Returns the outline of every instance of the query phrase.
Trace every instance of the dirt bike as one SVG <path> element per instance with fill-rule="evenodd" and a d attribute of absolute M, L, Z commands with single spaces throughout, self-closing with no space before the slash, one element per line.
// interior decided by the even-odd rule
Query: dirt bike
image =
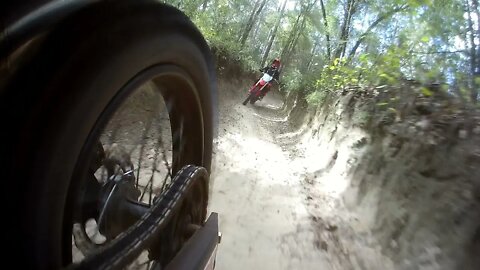
<path fill-rule="evenodd" d="M 244 100 L 242 104 L 245 105 L 249 102 L 252 104 L 261 99 L 263 99 L 264 94 L 263 93 L 264 89 L 267 88 L 272 87 L 272 81 L 274 81 L 278 83 L 279 82 L 270 75 L 266 73 L 263 73 L 263 76 L 248 90 L 248 94 L 246 99 Z"/>
<path fill-rule="evenodd" d="M 2 20 L 2 33 L 0 39 L 0 118 L 2 125 L 0 152 L 3 180 L 4 215 L 10 224 L 5 244 L 14 257 L 20 257 L 22 269 L 213 269 L 219 240 L 217 213 L 207 213 L 214 127 L 216 91 L 213 57 L 204 38 L 191 21 L 177 9 L 153 0 L 80 1 L 24 1 L 11 5 Z"/>

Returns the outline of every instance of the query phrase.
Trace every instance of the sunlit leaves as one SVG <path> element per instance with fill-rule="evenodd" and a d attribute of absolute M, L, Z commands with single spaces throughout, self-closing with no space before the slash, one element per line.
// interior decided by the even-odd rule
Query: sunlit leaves
<path fill-rule="evenodd" d="M 433 95 L 432 91 L 425 87 L 421 87 L 420 92 L 421 90 L 421 92 L 424 96 L 429 97 Z"/>
<path fill-rule="evenodd" d="M 423 83 L 441 82 L 467 89 L 473 85 L 479 85 L 480 81 L 472 77 L 471 64 L 471 43 L 469 39 L 467 8 L 472 4 L 472 0 L 355 0 L 357 10 L 352 17 L 348 35 L 341 36 L 341 28 L 344 18 L 347 0 L 322 0 L 325 8 L 326 25 L 319 0 L 290 0 L 284 14 L 269 55 L 279 55 L 289 42 L 290 35 L 303 9 L 313 3 L 312 8 L 303 15 L 306 19 L 291 54 L 290 58 L 280 78 L 289 86 L 284 89 L 303 91 L 310 94 L 314 100 L 324 95 L 312 95 L 316 91 L 337 91 L 351 85 L 363 85 L 394 84 L 403 79 L 416 80 Z M 266 49 L 271 32 L 279 16 L 279 6 L 283 1 L 269 0 L 242 49 L 238 43 L 238 36 L 245 24 L 256 0 L 208 0 L 207 9 L 202 9 L 204 0 L 169 0 L 168 2 L 180 8 L 189 15 L 211 45 L 226 52 L 249 69 L 256 70 Z M 344 57 L 336 58 L 333 52 L 341 45 L 346 45 Z M 389 12 L 402 9 L 389 15 L 369 29 L 376 20 Z M 330 41 L 331 57 L 327 51 L 327 34 Z M 425 97 L 430 94 L 425 91 L 420 91 Z M 356 43 L 361 39 L 360 44 L 355 48 Z"/>
<path fill-rule="evenodd" d="M 420 40 L 422 41 L 420 42 L 426 43 L 430 41 L 430 37 L 426 36 L 423 36 Z"/>
<path fill-rule="evenodd" d="M 414 8 L 425 6 L 431 6 L 432 4 L 432 0 L 407 0 L 408 5 Z M 401 2 L 403 1 L 399 1 L 397 2 Z"/>

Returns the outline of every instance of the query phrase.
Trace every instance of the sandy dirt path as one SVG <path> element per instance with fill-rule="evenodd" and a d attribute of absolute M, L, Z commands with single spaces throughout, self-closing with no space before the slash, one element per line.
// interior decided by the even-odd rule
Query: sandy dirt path
<path fill-rule="evenodd" d="M 257 104 L 242 106 L 244 96 L 225 89 L 233 86 L 220 84 L 220 110 L 219 133 L 215 143 L 214 162 L 212 172 L 212 192 L 210 202 L 210 211 L 218 212 L 220 217 L 220 226 L 223 236 L 217 257 L 217 269 L 329 269 L 327 260 L 314 244 L 314 235 L 310 217 L 307 211 L 304 192 L 296 165 L 291 162 L 289 155 L 276 141 L 277 130 L 285 121 L 276 111 L 282 104 L 279 96 L 269 95 Z"/>

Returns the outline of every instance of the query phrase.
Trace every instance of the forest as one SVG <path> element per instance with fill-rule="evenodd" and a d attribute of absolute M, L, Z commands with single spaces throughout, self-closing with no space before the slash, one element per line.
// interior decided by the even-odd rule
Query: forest
<path fill-rule="evenodd" d="M 363 88 L 375 85 L 393 85 L 405 80 L 415 81 L 424 84 L 439 84 L 443 90 L 459 97 L 465 102 L 477 103 L 480 80 L 480 13 L 477 0 L 388 0 L 384 1 L 372 0 L 248 0 L 173 0 L 167 2 L 185 12 L 197 25 L 217 54 L 225 55 L 231 61 L 239 62 L 245 70 L 255 70 L 267 64 L 274 57 L 282 59 L 282 74 L 283 92 L 298 92 L 311 103 L 316 104 L 329 92 L 340 91 L 346 88 Z M 429 88 L 421 88 L 422 94 L 431 95 Z"/>

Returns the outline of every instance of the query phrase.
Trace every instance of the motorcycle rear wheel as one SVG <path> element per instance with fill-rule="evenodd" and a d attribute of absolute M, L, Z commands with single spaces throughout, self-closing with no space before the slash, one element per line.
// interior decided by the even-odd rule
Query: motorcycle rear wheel
<path fill-rule="evenodd" d="M 43 36 L 39 46 L 29 53 L 31 58 L 14 72 L 1 92 L 1 115 L 4 125 L 9 127 L 8 133 L 3 133 L 0 150 L 6 181 L 5 186 L 7 200 L 17 202 L 5 205 L 11 223 L 16 225 L 10 232 L 14 237 L 7 239 L 7 246 L 23 259 L 21 267 L 29 269 L 58 269 L 69 265 L 72 260 L 72 241 L 71 232 L 72 212 L 78 192 L 83 188 L 100 134 L 110 118 L 127 98 L 141 85 L 151 80 L 159 90 L 169 110 L 170 126 L 173 139 L 172 175 L 188 164 L 205 167 L 209 172 L 211 165 L 215 87 L 215 78 L 212 57 L 204 39 L 188 18 L 177 10 L 154 1 L 100 1 L 64 20 L 52 30 Z M 198 190 L 204 209 L 208 201 L 208 192 Z M 206 216 L 206 210 L 202 215 L 203 221 Z"/>

